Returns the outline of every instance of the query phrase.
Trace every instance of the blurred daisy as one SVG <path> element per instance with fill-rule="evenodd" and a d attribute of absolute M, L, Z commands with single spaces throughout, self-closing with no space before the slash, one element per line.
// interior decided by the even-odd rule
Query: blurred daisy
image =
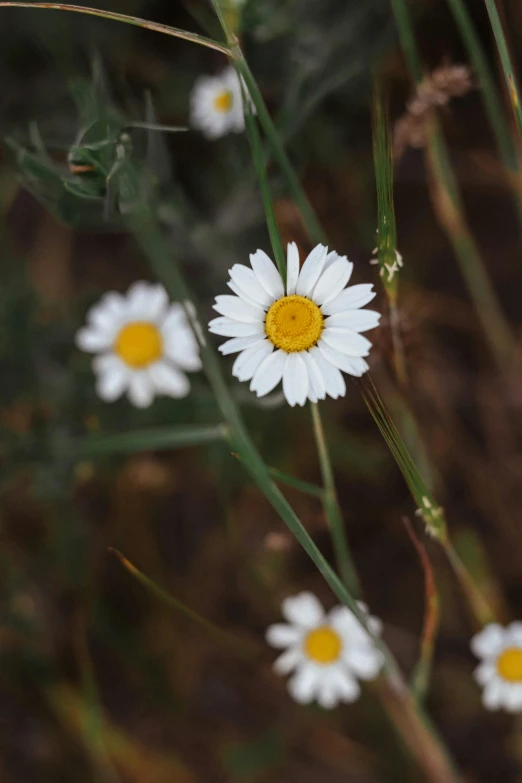
<path fill-rule="evenodd" d="M 230 66 L 217 76 L 202 76 L 196 81 L 191 96 L 191 125 L 202 132 L 208 139 L 215 139 L 232 132 L 240 133 L 244 131 L 245 126 L 241 85 L 239 78 L 234 68 Z"/>
<path fill-rule="evenodd" d="M 282 604 L 282 614 L 289 623 L 272 625 L 267 629 L 266 638 L 270 646 L 286 649 L 275 662 L 274 669 L 279 674 L 284 675 L 295 672 L 288 683 L 288 689 L 292 697 L 299 703 L 309 703 L 315 700 L 324 708 L 333 708 L 340 702 L 351 702 L 356 700 L 360 693 L 360 687 L 357 680 L 370 680 L 376 677 L 383 665 L 383 655 L 349 609 L 338 605 L 327 614 L 316 597 L 311 592 L 304 592 L 284 600 Z M 381 622 L 375 618 L 368 617 L 367 621 L 372 632 L 381 633 Z M 358 604 L 363 611 L 368 612 L 364 604 Z"/>
<path fill-rule="evenodd" d="M 298 249 L 294 242 L 288 246 L 286 292 L 283 280 L 270 258 L 261 249 L 250 256 L 251 268 L 236 263 L 229 272 L 231 280 L 228 285 L 235 295 L 217 296 L 214 308 L 222 316 L 212 320 L 209 325 L 210 332 L 231 338 L 220 347 L 222 354 L 239 353 L 231 372 L 241 381 L 250 381 L 250 389 L 260 397 L 272 391 L 282 379 L 285 397 L 291 406 L 304 404 L 307 398 L 314 403 L 328 396 L 335 398 L 345 395 L 346 387 L 341 371 L 360 378 L 369 368 L 363 357 L 369 354 L 371 342 L 360 333 L 378 326 L 380 314 L 374 311 L 360 309 L 375 297 L 372 284 L 361 284 L 346 288 L 354 266 L 345 258 L 319 244 L 309 255 L 300 270 Z"/>
<path fill-rule="evenodd" d="M 482 701 L 485 707 L 490 710 L 495 710 L 503 708 L 511 712 L 522 712 L 522 622 L 512 622 L 507 628 L 495 623 L 489 624 L 471 639 L 471 650 L 481 661 L 474 673 L 474 677 L 483 688 Z"/>
<path fill-rule="evenodd" d="M 169 304 L 167 293 L 162 286 L 143 282 L 135 282 L 125 295 L 109 291 L 87 312 L 87 325 L 78 331 L 76 338 L 77 346 L 84 351 L 97 354 L 93 361 L 93 368 L 97 376 L 97 392 L 102 399 L 109 402 L 114 401 L 126 391 L 132 404 L 142 408 L 149 406 L 156 395 L 165 395 L 177 398 L 185 397 L 191 388 L 184 371 L 195 371 L 201 368 L 198 347 L 182 306 L 178 304 Z"/>

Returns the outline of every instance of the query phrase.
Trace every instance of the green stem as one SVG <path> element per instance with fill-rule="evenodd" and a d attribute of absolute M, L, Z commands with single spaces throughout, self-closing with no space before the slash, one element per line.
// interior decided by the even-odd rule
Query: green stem
<path fill-rule="evenodd" d="M 324 496 L 324 490 L 316 485 L 292 476 L 285 473 L 276 468 L 271 467 L 269 470 L 270 475 L 278 482 L 284 484 L 311 496 L 318 498 L 322 500 Z"/>
<path fill-rule="evenodd" d="M 85 7 L 67 4 L 54 3 L 0 2 L 0 7 L 28 8 L 65 11 L 83 14 L 121 22 L 189 41 L 218 51 L 230 57 L 230 49 L 226 46 L 206 37 L 166 25 L 152 22 L 136 17 L 89 7 Z"/>
<path fill-rule="evenodd" d="M 132 563 L 118 550 L 110 546 L 108 551 L 115 555 L 127 571 L 149 591 L 163 602 L 187 617 L 192 621 L 199 625 L 229 648 L 246 653 L 250 656 L 253 651 L 250 646 L 246 646 L 244 641 L 235 636 L 224 631 L 219 627 L 189 607 L 179 599 L 168 593 L 151 579 L 142 572 Z"/>
<path fill-rule="evenodd" d="M 265 103 L 256 81 L 245 59 L 234 31 L 230 26 L 221 7 L 219 0 L 212 0 L 212 4 L 220 22 L 228 43 L 231 56 L 235 63 L 237 69 L 243 78 L 254 106 L 260 123 L 265 133 L 268 144 L 274 159 L 279 166 L 287 181 L 288 187 L 294 201 L 301 214 L 305 227 L 309 233 L 312 240 L 316 243 L 327 244 L 326 235 L 320 224 L 289 159 Z"/>
<path fill-rule="evenodd" d="M 489 17 L 501 62 L 507 88 L 510 98 L 519 137 L 522 141 L 522 111 L 520 103 L 519 91 L 511 59 L 507 42 L 503 29 L 502 23 L 497 9 L 495 0 L 484 0 Z"/>
<path fill-rule="evenodd" d="M 267 226 L 274 255 L 279 272 L 286 289 L 286 259 L 277 223 L 268 181 L 264 156 L 257 122 L 252 112 L 249 99 L 244 88 L 243 90 L 245 119 L 246 127 L 254 164 L 261 192 L 265 213 Z"/>
<path fill-rule="evenodd" d="M 404 0 L 390 0 L 395 18 L 401 46 L 405 56 L 410 74 L 416 83 L 420 83 L 423 78 L 423 71 L 415 40 L 414 34 L 407 8 Z"/>
<path fill-rule="evenodd" d="M 495 81 L 491 72 L 487 58 L 469 12 L 463 0 L 447 0 L 455 21 L 458 26 L 475 72 L 478 77 L 481 89 L 481 93 L 484 103 L 500 154 L 506 168 L 514 172 L 518 171 L 518 164 L 512 140 L 506 120 L 502 103 L 498 96 Z"/>
<path fill-rule="evenodd" d="M 190 425 L 171 428 L 150 428 L 135 432 L 121 433 L 108 435 L 102 434 L 95 434 L 87 436 L 78 441 L 74 448 L 75 456 L 82 458 L 89 458 L 107 454 L 122 453 L 130 453 L 147 450 L 163 450 L 202 445 L 223 440 L 227 437 L 228 428 L 223 424 L 206 426 L 202 425 Z"/>
<path fill-rule="evenodd" d="M 329 525 L 338 567 L 341 576 L 351 593 L 357 596 L 361 596 L 361 588 L 351 555 L 346 534 L 344 521 L 341 511 L 335 486 L 335 481 L 320 413 L 319 405 L 311 402 L 311 409 L 314 434 L 318 452 L 324 489 L 323 501 L 324 509 Z"/>

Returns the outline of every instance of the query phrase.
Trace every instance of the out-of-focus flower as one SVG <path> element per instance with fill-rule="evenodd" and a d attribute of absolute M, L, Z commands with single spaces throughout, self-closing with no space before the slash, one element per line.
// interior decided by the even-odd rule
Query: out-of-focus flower
<path fill-rule="evenodd" d="M 191 97 L 191 125 L 202 132 L 208 139 L 216 139 L 231 132 L 240 133 L 244 131 L 245 126 L 241 83 L 237 74 L 233 67 L 228 67 L 220 74 L 216 76 L 202 76 L 195 83 Z"/>
<path fill-rule="evenodd" d="M 229 285 L 235 296 L 225 295 L 216 297 L 214 308 L 221 315 L 209 323 L 210 332 L 231 338 L 219 348 L 223 354 L 239 353 L 231 372 L 241 381 L 251 381 L 250 388 L 259 397 L 270 393 L 282 379 L 285 397 L 291 406 L 304 404 L 307 398 L 314 403 L 328 396 L 335 398 L 345 395 L 346 387 L 341 370 L 359 378 L 369 369 L 364 357 L 370 353 L 371 342 L 360 334 L 379 325 L 380 313 L 360 309 L 375 297 L 372 284 L 361 284 L 346 288 L 354 266 L 345 258 L 319 244 L 309 255 L 300 270 L 298 249 L 294 242 L 288 246 L 286 294 L 283 279 L 269 257 L 261 249 L 250 256 L 251 268 L 237 264 L 231 268 Z"/>
<path fill-rule="evenodd" d="M 469 67 L 465 65 L 454 65 L 446 63 L 424 77 L 423 81 L 417 85 L 415 92 L 407 106 L 407 110 L 396 122 L 394 132 L 394 154 L 398 159 L 407 147 L 421 148 L 426 145 L 431 119 L 436 108 L 446 106 L 452 98 L 463 96 L 473 88 L 472 73 Z"/>
<path fill-rule="evenodd" d="M 324 708 L 333 708 L 340 702 L 354 702 L 361 692 L 358 680 L 370 680 L 376 677 L 383 665 L 383 655 L 349 609 L 339 605 L 326 614 L 318 599 L 311 592 L 302 592 L 296 596 L 285 599 L 282 604 L 282 613 L 289 624 L 274 624 L 267 629 L 266 639 L 271 646 L 285 650 L 275 662 L 274 669 L 280 676 L 295 672 L 287 685 L 292 698 L 301 703 L 309 703 L 315 700 Z M 380 634 L 382 627 L 379 619 L 367 616 L 368 626 L 373 633 Z M 360 602 L 360 609 L 367 615 L 367 607 Z"/>
<path fill-rule="evenodd" d="M 489 624 L 471 639 L 471 650 L 481 661 L 474 673 L 474 677 L 483 688 L 482 701 L 485 707 L 490 710 L 495 710 L 503 708 L 510 712 L 522 712 L 522 622 L 518 621 L 504 627 L 494 623 Z"/>
<path fill-rule="evenodd" d="M 185 397 L 189 393 L 190 385 L 184 371 L 198 371 L 201 367 L 198 347 L 182 306 L 178 303 L 170 304 L 165 289 L 160 285 L 155 285 L 145 282 L 136 282 L 130 288 L 126 295 L 108 291 L 87 313 L 87 325 L 77 332 L 76 341 L 80 349 L 97 355 L 93 361 L 93 367 L 97 377 L 97 392 L 104 401 L 114 401 L 126 391 L 132 404 L 138 407 L 148 407 L 156 395 L 165 395 L 177 398 Z"/>

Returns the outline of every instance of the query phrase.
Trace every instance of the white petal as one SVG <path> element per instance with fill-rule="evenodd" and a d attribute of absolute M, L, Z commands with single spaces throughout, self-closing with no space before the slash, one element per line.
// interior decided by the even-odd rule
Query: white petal
<path fill-rule="evenodd" d="M 299 252 L 296 243 L 293 242 L 288 244 L 287 253 L 287 285 L 286 292 L 288 296 L 296 293 L 296 286 L 299 274 Z"/>
<path fill-rule="evenodd" d="M 507 636 L 514 646 L 522 646 L 522 622 L 518 621 L 514 621 L 509 624 L 506 629 Z"/>
<path fill-rule="evenodd" d="M 370 680 L 376 677 L 382 667 L 384 660 L 383 655 L 370 640 L 365 646 L 357 647 L 353 647 L 348 643 L 342 654 L 343 660 L 352 671 L 362 680 Z"/>
<path fill-rule="evenodd" d="M 152 289 L 157 288 L 144 281 L 137 281 L 131 285 L 127 292 L 127 314 L 130 319 L 148 320 L 147 313 L 149 301 Z"/>
<path fill-rule="evenodd" d="M 185 311 L 182 305 L 178 303 L 172 303 L 169 307 L 162 321 L 161 328 L 164 333 L 172 331 L 175 332 L 181 328 L 190 329 Z"/>
<path fill-rule="evenodd" d="M 491 710 L 496 710 L 502 707 L 504 695 L 504 683 L 497 679 L 495 679 L 487 684 L 484 689 L 482 697 L 482 702 L 485 708 Z"/>
<path fill-rule="evenodd" d="M 307 398 L 309 383 L 308 373 L 306 364 L 299 352 L 288 354 L 283 373 L 283 391 L 290 406 L 298 405 L 303 406 Z"/>
<path fill-rule="evenodd" d="M 318 347 L 313 347 L 309 352 L 315 361 L 320 371 L 324 381 L 326 394 L 335 399 L 346 394 L 346 387 L 345 382 L 341 373 L 335 366 L 325 359 Z"/>
<path fill-rule="evenodd" d="M 316 694 L 320 683 L 320 676 L 317 671 L 316 667 L 309 664 L 303 664 L 292 678 L 288 681 L 288 690 L 293 699 L 299 703 L 304 704 L 309 703 L 314 700 Z"/>
<path fill-rule="evenodd" d="M 276 648 L 283 648 L 295 645 L 301 641 L 303 636 L 303 630 L 293 625 L 278 623 L 268 627 L 265 636 L 267 643 Z"/>
<path fill-rule="evenodd" d="M 326 247 L 322 245 L 318 245 L 308 256 L 301 269 L 296 286 L 296 294 L 310 297 L 312 291 L 324 267 L 328 251 Z"/>
<path fill-rule="evenodd" d="M 370 367 L 364 359 L 358 357 L 346 356 L 339 351 L 332 348 L 321 339 L 318 344 L 318 348 L 320 352 L 326 360 L 339 369 L 347 373 L 356 377 L 361 377 Z"/>
<path fill-rule="evenodd" d="M 369 355 L 372 344 L 368 339 L 357 333 L 344 328 L 330 327 L 326 326 L 321 335 L 321 339 L 333 348 L 349 356 L 362 357 Z"/>
<path fill-rule="evenodd" d="M 326 390 L 323 376 L 314 358 L 309 351 L 304 351 L 301 355 L 307 366 L 309 381 L 309 390 L 308 395 L 311 399 L 311 392 L 316 400 L 323 400 L 326 396 Z"/>
<path fill-rule="evenodd" d="M 473 673 L 474 679 L 482 686 L 484 686 L 493 679 L 497 677 L 497 672 L 495 664 L 488 661 L 480 664 L 476 667 Z"/>
<path fill-rule="evenodd" d="M 282 279 L 275 265 L 265 252 L 257 249 L 256 253 L 250 255 L 250 261 L 257 279 L 266 292 L 276 300 L 284 295 L 284 288 Z"/>
<path fill-rule="evenodd" d="M 264 396 L 274 389 L 280 381 L 282 377 L 285 365 L 287 354 L 281 350 L 277 350 L 266 358 L 258 368 L 254 375 L 250 386 L 250 390 L 256 393 L 258 397 Z"/>
<path fill-rule="evenodd" d="M 506 710 L 512 713 L 517 713 L 522 711 L 522 684 L 518 683 L 510 683 L 508 688 L 506 688 L 504 695 L 504 706 Z"/>
<path fill-rule="evenodd" d="M 252 300 L 256 302 L 263 307 L 267 307 L 275 300 L 259 282 L 253 270 L 244 265 L 236 264 L 229 270 L 230 278 L 241 291 Z"/>
<path fill-rule="evenodd" d="M 236 296 L 225 295 L 221 295 L 216 297 L 213 309 L 222 315 L 237 321 L 249 323 L 264 323 L 265 313 L 261 308 L 249 304 L 242 299 Z"/>
<path fill-rule="evenodd" d="M 241 381 L 246 381 L 251 379 L 258 368 L 261 364 L 273 351 L 274 347 L 268 339 L 263 341 L 241 352 L 236 359 L 233 366 L 232 371 L 233 376 L 238 378 Z"/>
<path fill-rule="evenodd" d="M 154 398 L 154 387 L 152 381 L 147 372 L 142 371 L 140 372 L 132 372 L 129 376 L 129 381 L 128 396 L 131 403 L 138 408 L 145 408 L 150 406 Z"/>
<path fill-rule="evenodd" d="M 494 657 L 503 649 L 505 640 L 505 629 L 497 623 L 490 623 L 480 632 L 473 637 L 470 642 L 471 649 L 475 656 L 482 658 Z"/>
<path fill-rule="evenodd" d="M 228 281 L 227 286 L 232 290 L 234 294 L 248 304 L 254 307 L 259 307 L 259 303 L 254 300 L 245 293 L 232 281 Z"/>
<path fill-rule="evenodd" d="M 281 609 L 283 615 L 287 621 L 294 624 L 307 629 L 313 628 L 321 624 L 324 619 L 324 610 L 320 602 L 313 593 L 305 591 L 295 596 L 287 598 L 282 602 Z"/>
<path fill-rule="evenodd" d="M 273 665 L 273 669 L 280 675 L 287 675 L 294 669 L 301 665 L 306 664 L 306 660 L 299 646 L 290 647 L 290 648 L 277 658 Z"/>
<path fill-rule="evenodd" d="M 114 336 L 97 328 L 87 326 L 79 330 L 76 334 L 75 341 L 78 348 L 86 352 L 92 353 L 109 350 L 112 346 Z"/>
<path fill-rule="evenodd" d="M 327 255 L 325 263 L 323 268 L 323 272 L 324 272 L 339 258 L 339 254 L 335 251 L 330 251 Z"/>
<path fill-rule="evenodd" d="M 356 679 L 342 666 L 334 666 L 329 673 L 329 681 L 330 687 L 334 687 L 339 701 L 350 703 L 355 701 L 360 696 L 360 687 Z"/>
<path fill-rule="evenodd" d="M 224 317 L 219 317 L 209 321 L 209 331 L 215 334 L 228 337 L 246 337 L 255 335 L 264 336 L 264 328 L 262 323 L 243 323 Z"/>
<path fill-rule="evenodd" d="M 328 622 L 343 638 L 352 639 L 358 644 L 363 644 L 367 642 L 369 638 L 368 634 L 359 622 L 351 610 L 347 606 L 340 605 L 333 608 L 328 614 Z"/>
<path fill-rule="evenodd" d="M 182 369 L 190 371 L 197 371 L 201 369 L 202 365 L 199 353 L 198 345 L 193 333 L 187 329 L 181 329 L 179 332 L 167 335 L 164 341 L 164 355 L 175 364 L 179 365 Z"/>
<path fill-rule="evenodd" d="M 241 351 L 251 347 L 256 344 L 261 342 L 264 339 L 258 335 L 254 335 L 249 337 L 245 337 L 233 338 L 222 344 L 218 349 L 223 355 L 227 355 Z"/>
<path fill-rule="evenodd" d="M 343 256 L 334 261 L 330 267 L 321 275 L 313 291 L 312 298 L 317 304 L 322 305 L 334 299 L 341 291 L 349 280 L 354 266 Z"/>
<path fill-rule="evenodd" d="M 317 692 L 317 696 L 316 698 L 319 705 L 324 709 L 332 709 L 336 707 L 340 700 L 338 692 L 334 682 L 332 682 L 328 679 L 321 682 Z"/>
<path fill-rule="evenodd" d="M 337 313 L 329 317 L 326 322 L 327 325 L 332 326 L 346 327 L 356 332 L 363 332 L 375 328 L 379 323 L 382 314 L 375 311 L 369 310 L 352 310 Z"/>
<path fill-rule="evenodd" d="M 97 361 L 93 362 L 94 368 L 98 375 L 96 386 L 96 390 L 99 397 L 107 402 L 111 402 L 119 398 L 127 388 L 129 381 L 129 372 L 119 358 L 113 355 L 107 355 L 102 357 L 97 357 Z"/>
<path fill-rule="evenodd" d="M 347 288 L 341 291 L 336 297 L 325 304 L 321 308 L 324 315 L 332 315 L 347 310 L 358 309 L 374 299 L 376 294 L 373 290 L 373 284 L 359 284 Z"/>
<path fill-rule="evenodd" d="M 176 398 L 183 398 L 190 392 L 190 384 L 185 374 L 171 365 L 169 365 L 165 362 L 160 361 L 150 366 L 148 370 L 151 379 L 158 393 L 167 395 Z"/>

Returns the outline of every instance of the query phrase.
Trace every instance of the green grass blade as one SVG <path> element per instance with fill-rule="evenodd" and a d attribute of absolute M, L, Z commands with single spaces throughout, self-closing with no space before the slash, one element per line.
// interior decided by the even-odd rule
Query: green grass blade
<path fill-rule="evenodd" d="M 217 425 L 194 425 L 180 426 L 173 428 L 150 428 L 139 431 L 114 434 L 95 434 L 89 435 L 78 441 L 73 448 L 75 456 L 81 458 L 97 457 L 115 453 L 130 453 L 148 450 L 167 450 L 195 446 L 205 445 L 225 439 L 228 431 L 225 424 Z"/>
<path fill-rule="evenodd" d="M 243 90 L 245 117 L 245 122 L 252 155 L 263 202 L 267 226 L 275 260 L 286 290 L 286 258 L 279 231 L 267 176 L 265 160 L 257 121 L 253 114 L 245 88 Z"/>
<path fill-rule="evenodd" d="M 0 2 L 0 7 L 26 8 L 54 10 L 73 12 L 121 22 L 189 41 L 218 51 L 230 57 L 230 51 L 228 47 L 207 37 L 169 26 L 128 15 L 94 8 L 67 4 L 53 3 Z"/>
<path fill-rule="evenodd" d="M 489 17 L 501 62 L 507 89 L 509 95 L 520 140 L 522 140 L 522 109 L 520 103 L 520 95 L 510 54 L 499 13 L 497 9 L 495 0 L 484 0 Z"/>

